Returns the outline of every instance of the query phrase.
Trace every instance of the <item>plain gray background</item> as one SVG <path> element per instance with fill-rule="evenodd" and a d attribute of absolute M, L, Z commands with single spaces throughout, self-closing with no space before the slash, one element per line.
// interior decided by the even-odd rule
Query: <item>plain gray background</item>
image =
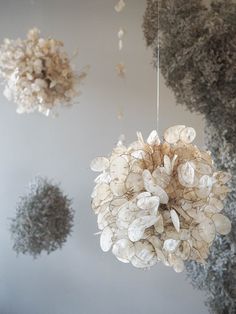
<path fill-rule="evenodd" d="M 90 196 L 95 175 L 89 170 L 89 163 L 95 156 L 108 154 L 121 134 L 125 134 L 128 142 L 135 139 L 137 129 L 142 131 L 145 136 L 156 127 L 156 74 L 151 65 L 151 51 L 146 49 L 141 27 L 145 4 L 145 0 L 127 0 L 126 10 L 118 15 L 113 8 L 117 0 L 0 0 L 0 40 L 6 37 L 12 38 L 23 37 L 29 28 L 37 25 L 45 36 L 50 35 L 64 41 L 67 50 L 71 55 L 75 49 L 79 48 L 79 55 L 75 64 L 78 70 L 86 64 L 91 64 L 90 73 L 83 86 L 79 104 L 75 105 L 70 109 L 60 109 L 58 119 L 47 118 L 39 114 L 19 115 L 15 114 L 15 105 L 5 100 L 1 92 L 0 99 L 0 252 L 0 314 L 7 314 L 183 314 L 202 314 L 207 313 L 204 303 L 204 295 L 192 288 L 185 278 L 185 274 L 177 274 L 172 270 L 158 264 L 149 271 L 142 271 L 117 261 L 111 253 L 104 254 L 99 247 L 99 238 L 93 234 L 97 231 L 96 218 L 90 207 Z M 13 217 L 18 196 L 23 193 L 29 181 L 38 174 L 55 179 L 73 199 L 73 205 L 76 212 L 73 234 L 61 251 L 54 252 L 50 256 L 44 255 L 35 260 L 28 256 L 16 256 L 11 248 L 12 244 L 9 233 L 9 217 Z M 181 107 L 175 105 L 175 99 L 161 82 L 160 135 L 167 126 L 180 123 L 195 127 L 198 132 L 197 143 L 201 145 L 203 141 L 203 122 L 200 117 L 188 113 Z M 127 29 L 123 52 L 119 53 L 117 47 L 117 30 L 121 25 Z M 127 67 L 127 76 L 124 81 L 115 74 L 115 65 L 123 60 Z M 124 118 L 119 120 L 117 116 L 122 107 L 124 112 Z"/>

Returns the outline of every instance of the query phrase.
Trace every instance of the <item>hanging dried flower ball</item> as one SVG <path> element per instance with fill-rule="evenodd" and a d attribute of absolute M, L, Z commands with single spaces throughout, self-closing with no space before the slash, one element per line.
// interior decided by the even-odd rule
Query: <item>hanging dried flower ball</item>
<path fill-rule="evenodd" d="M 27 39 L 24 40 L 20 39 L 14 40 L 5 39 L 0 49 L 0 73 L 5 83 L 5 87 L 4 94 L 8 100 L 13 100 L 17 105 L 17 113 L 28 113 L 38 111 L 46 115 L 48 115 L 52 109 L 61 104 L 66 106 L 71 105 L 75 97 L 79 95 L 76 89 L 76 83 L 80 83 L 86 76 L 86 71 L 83 71 L 78 75 L 73 71 L 67 54 L 62 50 L 63 46 L 62 42 L 51 38 L 45 39 L 40 37 L 40 31 L 35 28 L 28 32 Z"/>
<path fill-rule="evenodd" d="M 18 253 L 28 254 L 36 257 L 45 251 L 49 254 L 57 249 L 62 247 L 71 231 L 73 223 L 73 211 L 71 207 L 71 200 L 65 195 L 62 192 L 58 186 L 53 184 L 44 178 L 38 177 L 30 184 L 28 193 L 19 200 L 16 211 L 16 217 L 12 219 L 11 228 L 10 228 L 14 242 L 13 249 Z"/>
<path fill-rule="evenodd" d="M 95 179 L 96 185 L 92 194 L 92 206 L 98 217 L 98 226 L 101 231 L 100 243 L 102 250 L 106 252 L 112 249 L 113 254 L 121 261 L 125 263 L 131 262 L 134 267 L 145 268 L 152 266 L 160 261 L 168 266 L 172 266 L 177 273 L 184 270 L 184 260 L 194 260 L 203 264 L 208 256 L 210 247 L 214 240 L 217 233 L 225 235 L 231 231 L 231 223 L 227 217 L 220 213 L 223 208 L 223 201 L 227 195 L 229 189 L 225 185 L 230 178 L 228 173 L 216 172 L 209 152 L 201 151 L 192 144 L 196 134 L 194 129 L 183 125 L 179 125 L 169 128 L 164 134 L 164 141 L 160 142 L 156 131 L 152 131 L 146 143 L 143 139 L 142 134 L 138 132 L 138 140 L 126 148 L 120 141 L 109 158 L 98 157 L 91 162 L 91 169 L 102 173 Z"/>

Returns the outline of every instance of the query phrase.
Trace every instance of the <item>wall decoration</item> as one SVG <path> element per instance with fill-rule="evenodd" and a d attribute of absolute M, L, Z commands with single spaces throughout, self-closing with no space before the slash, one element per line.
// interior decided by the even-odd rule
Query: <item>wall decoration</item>
<path fill-rule="evenodd" d="M 74 212 L 71 207 L 71 201 L 61 190 L 59 186 L 54 184 L 46 178 L 36 177 L 33 182 L 30 183 L 28 192 L 25 196 L 21 197 L 16 209 L 16 216 L 12 220 L 10 228 L 14 244 L 13 243 L 13 248 L 18 254 L 21 253 L 31 255 L 35 258 L 39 256 L 44 251 L 49 254 L 57 249 L 61 248 L 66 241 L 72 229 Z"/>
<path fill-rule="evenodd" d="M 216 171 L 210 153 L 202 150 L 192 144 L 196 134 L 194 128 L 177 125 L 166 130 L 164 134 L 164 141 L 160 141 L 156 131 L 152 132 L 145 142 L 141 133 L 137 133 L 139 139 L 127 147 L 120 141 L 109 157 L 96 157 L 91 164 L 91 170 L 102 173 L 94 180 L 96 184 L 92 194 L 92 206 L 97 216 L 98 226 L 101 231 L 100 242 L 102 250 L 106 252 L 111 249 L 116 258 L 125 263 L 130 263 L 137 268 L 148 268 L 160 261 L 166 265 L 172 267 L 177 272 L 184 271 L 184 261 L 191 260 L 204 264 L 212 244 L 217 234 L 227 235 L 231 229 L 231 221 L 221 213 L 223 209 L 223 201 L 229 192 L 226 184 L 230 179 L 230 175 L 224 172 Z"/>
<path fill-rule="evenodd" d="M 211 1 L 211 5 L 207 7 L 200 0 L 147 0 L 147 7 L 144 17 L 143 28 L 147 45 L 153 48 L 154 56 L 154 65 L 158 64 L 158 55 L 160 50 L 160 67 L 167 84 L 174 92 L 178 103 L 184 105 L 191 111 L 203 114 L 206 124 L 205 131 L 206 145 L 211 150 L 213 158 L 218 168 L 229 171 L 232 175 L 232 179 L 229 185 L 231 192 L 228 197 L 224 211 L 232 222 L 232 232 L 226 237 L 217 236 L 212 246 L 207 264 L 203 266 L 193 261 L 186 263 L 188 275 L 192 280 L 194 286 L 207 292 L 207 303 L 211 312 L 219 314 L 236 313 L 236 213 L 235 209 L 236 199 L 236 151 L 235 147 L 236 139 L 236 113 L 235 109 L 236 99 L 236 2 L 229 0 L 221 1 L 217 0 Z M 158 50 L 158 37 L 161 37 L 160 46 Z"/>
<path fill-rule="evenodd" d="M 61 104 L 67 106 L 71 105 L 79 94 L 77 90 L 77 84 L 81 84 L 87 73 L 87 69 L 83 70 L 77 75 L 72 68 L 70 60 L 63 48 L 63 42 L 50 38 L 41 38 L 39 29 L 34 28 L 29 31 L 26 39 L 17 39 L 15 40 L 5 39 L 0 48 L 0 73 L 5 85 L 4 94 L 7 99 L 14 101 L 17 105 L 17 113 L 30 113 L 36 110 L 48 116 L 52 109 Z"/>

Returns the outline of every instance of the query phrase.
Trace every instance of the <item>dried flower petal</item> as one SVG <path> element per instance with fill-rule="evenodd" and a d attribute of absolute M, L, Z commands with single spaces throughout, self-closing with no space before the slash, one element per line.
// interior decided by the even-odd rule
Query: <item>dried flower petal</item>
<path fill-rule="evenodd" d="M 147 140 L 147 143 L 150 145 L 160 145 L 160 140 L 158 134 L 156 130 L 153 130 L 150 134 Z"/>
<path fill-rule="evenodd" d="M 155 251 L 152 245 L 148 241 L 142 240 L 143 241 L 135 242 L 135 256 L 131 259 L 132 265 L 138 268 L 144 268 L 153 266 L 157 261 Z"/>
<path fill-rule="evenodd" d="M 105 227 L 102 232 L 100 239 L 100 241 L 101 249 L 105 252 L 109 251 L 113 243 L 112 239 L 113 235 L 112 229 L 109 227 Z"/>
<path fill-rule="evenodd" d="M 169 252 L 174 252 L 177 248 L 180 242 L 179 240 L 169 239 L 168 239 L 164 241 L 164 245 L 163 246 L 164 250 L 168 251 Z"/>
<path fill-rule="evenodd" d="M 107 158 L 103 157 L 98 157 L 96 158 L 91 162 L 90 167 L 92 171 L 99 172 L 106 170 L 109 166 L 109 160 Z"/>
<path fill-rule="evenodd" d="M 186 187 L 190 187 L 193 186 L 195 177 L 195 170 L 193 165 L 191 162 L 187 162 L 183 164 L 181 164 L 178 168 L 178 175 L 179 181 L 182 185 Z"/>
<path fill-rule="evenodd" d="M 144 233 L 145 229 L 155 224 L 157 221 L 158 220 L 156 216 L 143 216 L 139 218 L 138 218 L 132 222 L 130 226 L 129 225 L 128 233 L 129 239 L 134 242 L 139 241 L 142 237 Z"/>
<path fill-rule="evenodd" d="M 221 214 L 216 214 L 212 216 L 212 219 L 215 225 L 216 230 L 219 234 L 226 235 L 231 232 L 231 223 L 229 219 L 225 216 Z"/>
<path fill-rule="evenodd" d="M 174 226 L 177 232 L 181 231 L 180 230 L 180 221 L 178 215 L 175 210 L 171 209 L 170 214 L 171 214 L 171 218 Z"/>
<path fill-rule="evenodd" d="M 113 246 L 112 253 L 121 261 L 126 263 L 130 263 L 129 262 L 135 254 L 135 248 L 133 244 L 134 243 L 127 239 L 119 239 Z"/>
<path fill-rule="evenodd" d="M 156 184 L 155 183 L 151 174 L 150 171 L 144 169 L 143 174 L 144 185 L 147 191 L 154 195 L 158 196 L 162 204 L 167 204 L 168 202 L 168 196 L 166 192 L 159 186 Z"/>
<path fill-rule="evenodd" d="M 186 127 L 183 125 L 177 125 L 172 127 L 171 127 L 167 129 L 164 133 L 164 137 L 165 141 L 169 143 L 169 144 L 173 144 L 177 143 L 180 139 L 180 135 L 181 131 Z"/>
<path fill-rule="evenodd" d="M 213 221 L 210 219 L 206 217 L 205 218 L 200 224 L 199 223 L 198 230 L 199 234 L 202 239 L 208 243 L 213 243 L 211 242 L 215 239 L 216 233 L 216 228 Z"/>
<path fill-rule="evenodd" d="M 137 202 L 137 206 L 142 209 L 146 210 L 155 208 L 159 206 L 160 202 L 160 201 L 159 197 L 155 196 L 150 196 L 152 197 L 145 197 L 139 198 L 139 200 Z"/>
<path fill-rule="evenodd" d="M 180 133 L 180 140 L 185 143 L 188 144 L 192 143 L 194 140 L 196 136 L 196 132 L 193 128 L 189 127 L 187 127 L 183 129 Z"/>

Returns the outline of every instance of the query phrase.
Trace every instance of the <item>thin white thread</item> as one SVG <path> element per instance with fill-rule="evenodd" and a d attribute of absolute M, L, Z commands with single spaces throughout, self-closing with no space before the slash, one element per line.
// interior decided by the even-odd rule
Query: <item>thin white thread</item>
<path fill-rule="evenodd" d="M 159 63 L 160 59 L 159 52 L 159 43 L 158 46 L 158 53 L 157 70 L 157 107 L 156 109 L 157 113 L 156 111 L 157 117 L 157 132 L 159 129 L 159 119 L 160 103 L 160 70 Z"/>
<path fill-rule="evenodd" d="M 157 118 L 157 133 L 159 130 L 159 121 L 160 103 L 160 51 L 159 34 L 159 2 L 158 0 L 158 25 L 157 42 L 157 106 L 156 110 Z"/>

